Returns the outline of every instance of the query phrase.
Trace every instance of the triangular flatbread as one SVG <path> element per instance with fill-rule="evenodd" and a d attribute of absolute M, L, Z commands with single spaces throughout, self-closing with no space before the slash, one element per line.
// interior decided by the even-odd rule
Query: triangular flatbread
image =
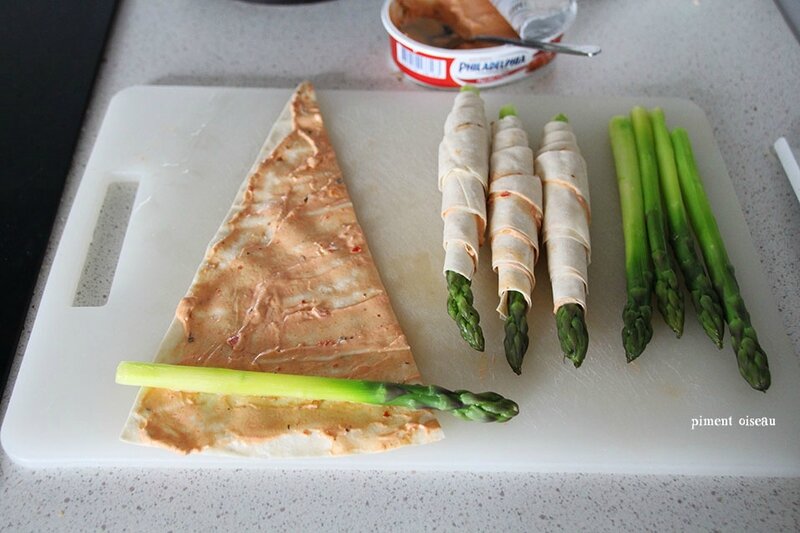
<path fill-rule="evenodd" d="M 222 226 L 212 241 L 154 361 L 158 362 L 286 373 L 415 383 L 420 378 L 413 356 L 393 311 L 352 206 L 311 85 L 301 83 L 274 126 Z M 123 441 L 166 447 L 184 453 L 197 451 L 244 456 L 313 456 L 373 452 L 439 440 L 443 435 L 437 420 L 429 411 L 338 402 L 200 394 L 145 388 L 139 394 L 122 434 Z"/>

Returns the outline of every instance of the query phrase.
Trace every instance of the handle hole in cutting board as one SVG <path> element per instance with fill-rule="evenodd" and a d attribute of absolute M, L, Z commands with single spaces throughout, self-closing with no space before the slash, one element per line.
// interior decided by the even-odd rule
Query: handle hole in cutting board
<path fill-rule="evenodd" d="M 83 270 L 73 300 L 73 307 L 101 307 L 107 303 L 134 204 L 139 182 L 111 182 L 107 188 L 105 197 L 99 213 L 91 242 L 88 249 Z"/>

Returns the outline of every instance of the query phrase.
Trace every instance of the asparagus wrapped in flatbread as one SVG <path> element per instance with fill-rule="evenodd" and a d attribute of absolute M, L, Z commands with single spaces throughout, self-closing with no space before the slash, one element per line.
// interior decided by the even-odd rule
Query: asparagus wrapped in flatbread
<path fill-rule="evenodd" d="M 588 347 L 588 334 L 585 321 L 586 301 L 588 290 L 588 269 L 591 253 L 589 227 L 591 215 L 588 176 L 585 162 L 580 152 L 575 136 L 565 115 L 558 115 L 545 126 L 543 139 L 535 161 L 535 168 L 543 183 L 544 209 L 543 239 L 546 245 L 558 334 L 563 353 L 578 368 L 583 361 Z"/>
<path fill-rule="evenodd" d="M 517 116 L 513 106 L 504 106 L 500 112 L 500 118 L 492 124 L 492 152 L 490 160 L 489 217 L 489 236 L 492 254 L 492 266 L 498 277 L 498 293 L 500 301 L 497 310 L 505 322 L 505 335 L 504 344 L 506 357 L 513 371 L 520 375 L 522 362 L 529 343 L 526 315 L 532 304 L 531 296 L 535 285 L 534 268 L 539 256 L 539 233 L 542 222 L 542 186 L 539 177 L 534 175 L 534 157 L 521 121 Z"/>
<path fill-rule="evenodd" d="M 311 84 L 300 85 L 279 117 L 238 194 L 229 213 L 209 247 L 185 297 L 181 301 L 155 359 L 157 363 L 332 378 L 415 383 L 420 377 L 411 351 L 393 311 L 352 204 Z M 146 387 L 139 394 L 122 434 L 125 441 L 168 448 L 182 453 L 199 452 L 244 456 L 321 456 L 384 451 L 406 445 L 433 442 L 444 436 L 436 419 L 429 411 L 340 401 L 180 391 Z"/>
<path fill-rule="evenodd" d="M 441 215 L 444 222 L 444 232 L 443 245 L 445 250 L 444 271 L 448 287 L 448 312 L 458 325 L 460 333 L 470 346 L 479 351 L 484 351 L 484 338 L 479 322 L 480 318 L 473 305 L 471 281 L 478 267 L 478 251 L 483 242 L 487 224 L 486 203 L 488 180 L 489 134 L 483 101 L 477 89 L 465 86 L 458 95 L 444 125 L 444 136 L 439 146 L 438 185 L 442 195 Z"/>

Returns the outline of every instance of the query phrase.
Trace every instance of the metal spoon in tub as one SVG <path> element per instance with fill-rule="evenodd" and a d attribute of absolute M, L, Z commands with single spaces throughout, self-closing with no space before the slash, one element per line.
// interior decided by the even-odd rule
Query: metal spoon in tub
<path fill-rule="evenodd" d="M 488 42 L 513 45 L 542 50 L 555 53 L 561 53 L 589 57 L 595 56 L 601 52 L 601 47 L 594 45 L 579 45 L 507 38 L 498 36 L 482 35 L 476 35 L 469 37 L 460 35 L 450 26 L 436 19 L 427 17 L 415 17 L 400 29 L 410 37 L 425 44 L 442 48 L 454 49 L 465 43 Z"/>

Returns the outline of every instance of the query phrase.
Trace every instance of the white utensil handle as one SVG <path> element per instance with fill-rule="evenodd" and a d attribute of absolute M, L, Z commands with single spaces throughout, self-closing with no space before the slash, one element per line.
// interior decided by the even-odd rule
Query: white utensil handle
<path fill-rule="evenodd" d="M 783 167 L 798 200 L 800 202 L 800 168 L 796 159 L 788 143 L 784 137 L 780 137 L 774 144 L 774 148 Z"/>

